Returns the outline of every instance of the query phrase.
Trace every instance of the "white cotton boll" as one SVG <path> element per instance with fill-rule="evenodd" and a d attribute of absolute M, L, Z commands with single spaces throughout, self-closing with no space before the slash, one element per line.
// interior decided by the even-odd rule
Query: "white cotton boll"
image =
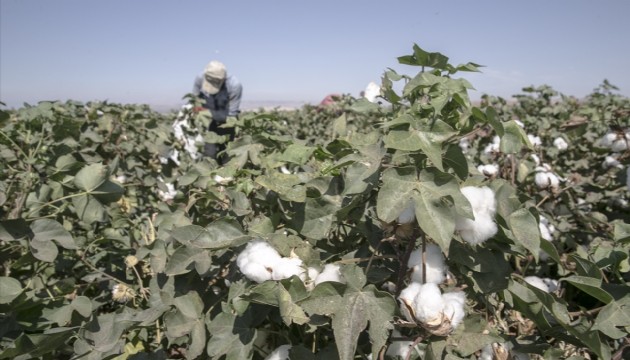
<path fill-rule="evenodd" d="M 604 161 L 602 164 L 602 168 L 607 169 L 611 168 L 612 167 L 623 168 L 623 167 L 616 157 L 612 156 L 606 156 Z"/>
<path fill-rule="evenodd" d="M 280 280 L 289 278 L 295 275 L 299 276 L 305 272 L 302 260 L 298 258 L 287 258 L 285 257 L 276 262 L 272 268 L 272 280 Z"/>
<path fill-rule="evenodd" d="M 523 122 L 517 119 L 514 119 L 514 121 L 519 127 L 524 128 L 525 126 Z"/>
<path fill-rule="evenodd" d="M 549 292 L 554 292 L 558 290 L 559 288 L 559 281 L 558 281 L 554 279 L 547 278 L 543 278 L 542 280 L 545 284 L 547 287 Z"/>
<path fill-rule="evenodd" d="M 225 177 L 218 175 L 214 175 L 213 180 L 218 183 L 222 185 L 228 184 L 229 182 L 233 180 L 233 178 L 228 176 L 229 177 Z"/>
<path fill-rule="evenodd" d="M 289 360 L 289 352 L 292 346 L 288 344 L 284 345 L 282 345 L 277 348 L 264 359 L 266 360 Z"/>
<path fill-rule="evenodd" d="M 288 168 L 284 165 L 283 164 L 280 168 L 280 172 L 284 174 L 291 174 L 291 171 L 287 169 Z"/>
<path fill-rule="evenodd" d="M 534 147 L 538 147 L 542 145 L 541 137 L 530 134 L 527 135 L 527 136 L 530 142 Z"/>
<path fill-rule="evenodd" d="M 160 190 L 158 190 L 158 195 L 161 199 L 163 201 L 169 201 L 175 198 L 177 192 L 173 184 L 171 183 L 165 183 L 165 185 L 167 189 L 166 191 Z"/>
<path fill-rule="evenodd" d="M 553 144 L 558 150 L 562 151 L 567 149 L 568 147 L 568 143 L 561 137 L 557 137 L 559 138 L 554 139 Z"/>
<path fill-rule="evenodd" d="M 126 183 L 128 179 L 127 176 L 123 175 L 120 175 L 116 177 L 115 180 L 121 184 L 125 184 Z"/>
<path fill-rule="evenodd" d="M 434 321 L 439 318 L 444 308 L 444 301 L 440 289 L 436 284 L 431 283 L 427 283 L 422 285 L 415 299 L 415 314 L 417 319 L 422 323 L 426 323 Z"/>
<path fill-rule="evenodd" d="M 467 198 L 471 205 L 473 210 L 474 220 L 466 218 L 462 216 L 456 216 L 455 230 L 458 231 L 463 240 L 473 245 L 479 244 L 484 242 L 497 233 L 498 229 L 494 221 L 494 217 L 496 210 L 496 200 L 493 191 L 487 187 L 479 187 L 469 186 L 461 189 L 462 194 Z"/>
<path fill-rule="evenodd" d="M 450 320 L 451 326 L 454 329 L 459 325 L 465 316 L 464 306 L 466 299 L 464 292 L 459 291 L 442 294 L 442 298 L 444 303 L 444 308 L 443 312 L 446 317 Z"/>
<path fill-rule="evenodd" d="M 240 271 L 249 279 L 256 282 L 261 283 L 267 280 L 271 280 L 274 269 L 274 265 L 280 261 L 281 257 L 276 250 L 264 241 L 257 239 L 249 242 L 245 249 L 237 256 L 237 265 Z"/>
<path fill-rule="evenodd" d="M 497 175 L 499 171 L 499 166 L 495 164 L 487 164 L 485 165 L 479 165 L 477 168 L 478 171 L 484 175 L 488 177 L 492 177 Z"/>
<path fill-rule="evenodd" d="M 599 146 L 609 148 L 612 146 L 613 142 L 615 142 L 618 138 L 617 134 L 613 132 L 607 132 L 599 141 Z"/>
<path fill-rule="evenodd" d="M 491 344 L 486 344 L 482 349 L 481 353 L 478 357 L 478 360 L 494 360 L 494 352 L 493 348 Z"/>
<path fill-rule="evenodd" d="M 364 92 L 364 97 L 369 101 L 373 103 L 378 99 L 376 99 L 380 94 L 380 90 L 381 92 L 380 86 L 378 85 L 374 82 L 370 82 L 366 87 L 366 88 Z"/>
<path fill-rule="evenodd" d="M 394 282 L 390 281 L 386 281 L 381 285 L 381 289 L 391 293 L 394 293 L 396 290 L 396 285 Z"/>
<path fill-rule="evenodd" d="M 336 264 L 326 264 L 321 273 L 317 277 L 315 281 L 315 285 L 324 282 L 332 282 L 345 283 L 345 280 L 342 275 L 340 271 L 340 266 Z"/>
<path fill-rule="evenodd" d="M 535 183 L 539 189 L 547 189 L 545 188 L 557 189 L 559 186 L 560 180 L 557 175 L 550 171 L 549 165 L 544 164 L 535 168 L 536 173 L 534 179 Z"/>
<path fill-rule="evenodd" d="M 405 224 L 413 222 L 415 219 L 415 205 L 413 199 L 409 199 L 402 212 L 399 216 L 397 220 L 398 224 Z"/>
<path fill-rule="evenodd" d="M 531 154 L 530 156 L 536 165 L 539 165 L 540 164 L 540 160 L 539 156 L 535 154 Z"/>
<path fill-rule="evenodd" d="M 394 339 L 388 347 L 386 352 L 386 356 L 391 357 L 397 357 L 401 359 L 406 359 L 408 354 L 412 350 L 411 346 L 413 345 L 413 341 L 395 340 Z M 397 330 L 393 330 L 391 337 L 396 338 L 402 337 L 401 333 Z"/>
<path fill-rule="evenodd" d="M 402 314 L 408 321 L 415 322 L 415 319 L 413 315 L 409 310 L 410 307 L 414 312 L 416 307 L 415 301 L 417 296 L 422 288 L 422 284 L 416 282 L 412 282 L 405 288 L 401 292 L 398 298 L 400 303 L 400 309 Z"/>
<path fill-rule="evenodd" d="M 462 151 L 463 153 L 467 153 L 467 152 L 469 149 L 471 144 L 470 143 L 470 139 L 466 137 L 460 139 L 458 145 Z"/>
<path fill-rule="evenodd" d="M 484 153 L 488 155 L 494 153 L 498 153 L 500 149 L 500 137 L 498 136 L 494 136 L 493 139 L 492 143 L 488 144 L 484 149 Z"/>
<path fill-rule="evenodd" d="M 542 238 L 548 241 L 553 241 L 553 237 L 552 234 L 555 229 L 554 225 L 549 223 L 548 219 L 542 216 L 539 216 L 539 228 L 541 235 Z"/>
<path fill-rule="evenodd" d="M 428 244 L 426 247 L 426 264 L 425 266 L 427 270 L 426 281 L 427 282 L 439 284 L 445 280 L 446 266 L 444 261 L 444 257 L 439 247 L 435 244 Z M 411 279 L 415 282 L 422 283 L 423 272 L 422 259 L 423 259 L 422 248 L 420 247 L 412 252 L 409 259 L 408 266 L 412 271 Z"/>
<path fill-rule="evenodd" d="M 549 292 L 549 288 L 547 284 L 540 278 L 536 276 L 528 276 L 523 279 L 527 282 L 527 283 L 543 291 L 548 292 Z"/>
<path fill-rule="evenodd" d="M 306 274 L 311 281 L 315 281 L 315 279 L 319 276 L 320 272 L 317 268 L 312 267 L 308 267 L 306 273 Z"/>
<path fill-rule="evenodd" d="M 628 147 L 629 139 L 627 134 L 622 135 L 614 132 L 608 132 L 605 136 L 599 140 L 599 146 L 609 148 L 614 152 L 620 152 L 625 151 Z"/>

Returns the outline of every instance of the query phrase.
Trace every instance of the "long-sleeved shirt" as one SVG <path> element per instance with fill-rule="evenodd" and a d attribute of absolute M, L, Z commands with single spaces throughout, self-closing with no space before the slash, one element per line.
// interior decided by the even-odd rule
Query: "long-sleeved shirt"
<path fill-rule="evenodd" d="M 218 93 L 212 95 L 206 93 L 202 90 L 203 74 L 196 77 L 193 88 L 192 94 L 200 97 L 205 100 L 205 106 L 212 114 L 213 120 L 220 123 L 225 122 L 228 116 L 237 116 L 240 112 L 240 106 L 242 94 L 242 85 L 235 76 L 228 75 L 224 83 Z"/>

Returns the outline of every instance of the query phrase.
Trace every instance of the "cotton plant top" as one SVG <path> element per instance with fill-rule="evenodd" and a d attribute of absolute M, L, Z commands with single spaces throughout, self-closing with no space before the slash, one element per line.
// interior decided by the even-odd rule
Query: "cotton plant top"
<path fill-rule="evenodd" d="M 205 107 L 210 110 L 214 121 L 222 123 L 225 122 L 228 116 L 237 116 L 240 112 L 240 106 L 242 94 L 242 85 L 235 76 L 228 75 L 226 79 L 218 93 L 212 95 L 205 93 L 202 89 L 203 73 L 195 78 L 194 86 L 192 91 L 193 95 L 198 96 L 205 100 Z"/>

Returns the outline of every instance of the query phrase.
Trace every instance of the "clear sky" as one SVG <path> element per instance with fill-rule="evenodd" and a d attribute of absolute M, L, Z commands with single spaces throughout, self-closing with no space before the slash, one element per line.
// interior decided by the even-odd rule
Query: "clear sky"
<path fill-rule="evenodd" d="M 398 64 L 397 57 L 410 54 L 414 43 L 428 51 L 437 51 L 449 56 L 453 64 L 472 62 L 484 65 L 483 73 L 465 76 L 477 90 L 470 93 L 473 100 L 485 93 L 509 98 L 526 86 L 546 84 L 567 95 L 585 96 L 606 79 L 620 88 L 620 94 L 630 96 L 630 1 L 620 0 L 436 1 L 262 0 L 203 1 L 191 0 L 0 0 L 0 100 L 13 108 L 43 100 L 106 100 L 119 103 L 146 103 L 159 106 L 176 106 L 183 103 L 182 97 L 192 89 L 194 79 L 209 60 L 216 59 L 225 63 L 229 72 L 238 78 L 244 86 L 243 101 L 245 105 L 260 102 L 319 102 L 327 93 L 347 93 L 357 96 L 371 80 L 380 84 L 380 76 L 388 68 L 414 76 L 418 69 Z"/>

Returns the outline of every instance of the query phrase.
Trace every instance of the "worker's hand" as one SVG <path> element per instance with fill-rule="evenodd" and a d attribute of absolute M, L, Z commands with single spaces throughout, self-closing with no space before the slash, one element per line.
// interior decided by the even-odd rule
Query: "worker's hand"
<path fill-rule="evenodd" d="M 207 110 L 203 107 L 199 106 L 192 108 L 193 113 L 197 114 L 198 113 L 202 111 Z"/>

